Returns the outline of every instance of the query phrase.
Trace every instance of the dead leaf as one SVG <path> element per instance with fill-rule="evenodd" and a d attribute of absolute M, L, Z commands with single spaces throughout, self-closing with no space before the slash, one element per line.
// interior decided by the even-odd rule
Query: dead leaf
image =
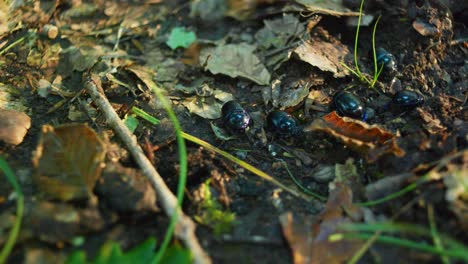
<path fill-rule="evenodd" d="M 295 0 L 296 2 L 305 6 L 307 10 L 313 13 L 318 13 L 330 15 L 335 16 L 359 16 L 359 12 L 354 12 L 345 7 L 342 0 L 329 0 L 325 1 L 321 0 Z"/>
<path fill-rule="evenodd" d="M 302 79 L 294 80 L 288 82 L 283 82 L 279 80 L 273 80 L 271 87 L 265 87 L 262 91 L 263 100 L 267 105 L 270 101 L 274 107 L 283 110 L 287 108 L 296 106 L 302 102 L 307 95 L 308 97 L 310 84 Z"/>
<path fill-rule="evenodd" d="M 254 53 L 256 47 L 252 45 L 243 43 L 239 44 L 220 45 L 215 48 L 203 48 L 200 55 L 200 63 L 205 64 L 205 70 L 209 70 L 212 74 L 223 74 L 233 78 L 238 77 L 242 77 L 252 81 L 260 85 L 269 85 L 271 76 L 269 72 Z"/>
<path fill-rule="evenodd" d="M 422 119 L 426 123 L 424 127 L 430 134 L 442 134 L 448 129 L 442 125 L 440 119 L 434 117 L 431 114 L 419 107 L 416 110 L 419 114 Z"/>
<path fill-rule="evenodd" d="M 333 73 L 334 77 L 344 77 L 349 75 L 349 71 L 342 64 L 349 53 L 348 47 L 344 45 L 339 42 L 331 43 L 323 41 L 318 39 L 313 39 L 315 40 L 304 42 L 293 51 L 298 55 L 300 59 L 324 71 L 328 71 Z"/>
<path fill-rule="evenodd" d="M 298 18 L 293 15 L 289 14 L 284 14 L 282 18 L 279 18 L 271 20 L 264 20 L 265 26 L 256 33 L 255 37 L 262 47 L 267 48 L 273 47 L 277 48 L 281 48 L 285 47 L 288 42 L 290 42 L 293 37 L 298 37 L 305 29 L 304 25 L 300 22 Z"/>
<path fill-rule="evenodd" d="M 33 164 L 35 171 L 33 178 L 37 184 L 40 192 L 49 197 L 64 201 L 73 200 L 85 199 L 90 197 L 95 184 L 100 175 L 105 154 L 105 150 L 104 145 L 93 130 L 86 125 L 80 124 L 71 124 L 55 127 L 44 125 L 42 131 L 38 146 L 33 156 Z"/>
<path fill-rule="evenodd" d="M 20 144 L 23 140 L 26 134 L 31 126 L 31 120 L 29 116 L 22 112 L 12 110 L 0 109 L 0 141 L 2 141 L 9 144 L 16 145 Z"/>
<path fill-rule="evenodd" d="M 315 119 L 310 125 L 304 128 L 304 131 L 322 131 L 342 141 L 347 146 L 363 154 L 369 162 L 375 161 L 382 156 L 386 154 L 392 154 L 401 157 L 405 155 L 405 152 L 396 144 L 396 136 L 376 125 L 369 125 L 363 122 L 347 117 L 341 117 L 334 111 L 324 117 Z"/>
<path fill-rule="evenodd" d="M 43 201 L 28 203 L 24 219 L 26 223 L 22 229 L 23 236 L 31 236 L 44 242 L 54 243 L 66 241 L 71 242 L 76 236 L 83 235 L 90 232 L 101 230 L 111 219 L 108 215 L 105 220 L 97 207 L 76 208 L 68 204 L 60 203 L 55 203 Z"/>
<path fill-rule="evenodd" d="M 100 196 L 102 200 L 106 201 L 109 206 L 120 213 L 126 213 L 140 211 L 157 211 L 156 202 L 156 194 L 150 183 L 145 176 L 141 174 L 138 170 L 131 168 L 126 168 L 118 164 L 108 164 L 104 170 L 96 186 L 96 193 Z"/>
<path fill-rule="evenodd" d="M 335 188 L 331 193 L 324 210 L 315 218 L 305 216 L 301 217 L 294 216 L 290 213 L 284 214 L 280 216 L 280 220 L 284 234 L 292 250 L 294 261 L 295 264 L 317 264 L 342 263 L 352 257 L 361 246 L 363 242 L 354 240 L 345 240 L 333 241 L 329 240 L 330 235 L 340 232 L 340 225 L 352 222 L 355 217 L 348 217 L 348 212 L 358 215 L 361 210 L 352 204 L 352 191 L 345 185 L 337 183 Z"/>

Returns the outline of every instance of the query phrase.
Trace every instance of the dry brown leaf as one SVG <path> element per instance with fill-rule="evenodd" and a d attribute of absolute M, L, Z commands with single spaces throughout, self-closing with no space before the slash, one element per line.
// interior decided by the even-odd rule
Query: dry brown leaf
<path fill-rule="evenodd" d="M 355 217 L 362 214 L 360 208 L 352 205 L 352 191 L 345 185 L 340 183 L 336 183 L 336 187 L 331 193 L 324 210 L 316 218 L 308 217 L 298 217 L 288 213 L 280 216 L 280 221 L 282 225 L 284 235 L 291 247 L 295 264 L 319 264 L 342 263 L 352 257 L 361 246 L 362 242 L 354 240 L 348 240 L 330 241 L 329 236 L 340 231 L 339 229 L 340 225 L 352 222 Z M 347 216 L 349 214 L 354 215 L 351 218 Z"/>
<path fill-rule="evenodd" d="M 29 116 L 22 112 L 12 110 L 0 109 L 0 141 L 3 141 L 9 144 L 16 145 L 20 144 L 23 140 L 25 136 L 31 125 L 31 120 Z"/>
<path fill-rule="evenodd" d="M 328 71 L 333 73 L 334 77 L 344 77 L 349 75 L 349 71 L 342 64 L 349 53 L 348 48 L 344 45 L 338 42 L 332 43 L 322 41 L 318 39 L 313 39 L 315 40 L 309 42 L 305 42 L 293 51 L 298 55 L 300 59 L 324 71 Z"/>
<path fill-rule="evenodd" d="M 359 12 L 354 12 L 343 5 L 343 0 L 329 0 L 325 1 L 321 0 L 295 0 L 296 2 L 301 4 L 306 7 L 307 11 L 335 16 L 359 16 Z"/>
<path fill-rule="evenodd" d="M 35 169 L 34 179 L 41 193 L 51 198 L 58 199 L 63 201 L 85 199 L 90 196 L 96 182 L 100 175 L 105 154 L 105 150 L 104 145 L 93 130 L 86 125 L 82 124 L 70 124 L 56 127 L 45 125 L 42 128 L 42 132 L 39 144 L 33 156 L 33 165 Z"/>
<path fill-rule="evenodd" d="M 304 131 L 322 131 L 342 141 L 347 146 L 365 155 L 365 156 L 369 162 L 375 161 L 382 156 L 386 154 L 392 154 L 401 157 L 405 155 L 405 152 L 397 144 L 395 135 L 383 129 L 376 125 L 369 125 L 363 122 L 347 117 L 341 117 L 334 111 L 329 114 L 321 118 L 316 119 L 308 126 L 304 128 Z"/>

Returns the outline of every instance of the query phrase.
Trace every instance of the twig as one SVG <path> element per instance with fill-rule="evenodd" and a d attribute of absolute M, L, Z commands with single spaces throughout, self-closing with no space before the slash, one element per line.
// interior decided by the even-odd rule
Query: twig
<path fill-rule="evenodd" d="M 149 179 L 157 194 L 163 208 L 168 216 L 172 216 L 177 208 L 177 199 L 172 193 L 165 183 L 160 175 L 145 155 L 135 138 L 121 120 L 110 104 L 104 93 L 100 84 L 99 77 L 92 75 L 86 82 L 85 87 L 87 91 L 103 113 L 106 118 L 106 122 L 113 128 L 125 144 L 135 160 L 141 168 L 143 174 Z M 181 209 L 178 210 L 177 226 L 175 230 L 175 236 L 182 240 L 185 245 L 191 252 L 194 259 L 194 263 L 200 264 L 205 263 L 212 263 L 209 257 L 204 251 L 200 245 L 195 235 L 195 223 L 189 217 L 185 215 Z"/>

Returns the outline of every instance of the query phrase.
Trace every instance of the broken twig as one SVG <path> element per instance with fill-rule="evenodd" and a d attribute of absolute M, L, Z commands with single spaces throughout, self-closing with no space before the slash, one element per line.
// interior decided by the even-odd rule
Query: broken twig
<path fill-rule="evenodd" d="M 95 75 L 91 75 L 85 85 L 87 91 L 98 106 L 105 116 L 107 124 L 113 128 L 125 144 L 135 160 L 141 168 L 143 174 L 149 179 L 157 194 L 163 208 L 167 215 L 171 216 L 177 211 L 177 226 L 175 230 L 175 236 L 179 238 L 192 253 L 194 262 L 198 264 L 211 263 L 209 256 L 204 251 L 201 247 L 195 234 L 196 224 L 187 216 L 183 212 L 177 205 L 177 199 L 167 186 L 160 175 L 145 155 L 142 149 L 138 144 L 136 139 L 121 120 L 110 104 L 101 87 L 99 77 Z"/>

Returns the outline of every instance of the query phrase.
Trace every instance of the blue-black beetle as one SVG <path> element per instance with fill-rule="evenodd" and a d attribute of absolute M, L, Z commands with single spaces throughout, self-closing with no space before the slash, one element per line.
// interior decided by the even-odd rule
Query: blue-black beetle
<path fill-rule="evenodd" d="M 395 57 L 390 53 L 384 49 L 379 47 L 376 51 L 376 57 L 378 68 L 379 70 L 382 66 L 383 68 L 382 72 L 384 76 L 390 77 L 394 77 L 396 75 L 397 71 L 397 66 Z"/>
<path fill-rule="evenodd" d="M 406 110 L 423 105 L 424 103 L 424 98 L 420 93 L 408 90 L 401 90 L 394 95 L 392 99 L 392 104 L 397 107 L 401 108 L 402 110 Z"/>
<path fill-rule="evenodd" d="M 356 96 L 349 92 L 344 91 L 340 91 L 334 95 L 333 100 L 333 106 L 336 110 L 339 115 L 359 119 L 363 119 L 365 111 L 365 105 Z"/>
<path fill-rule="evenodd" d="M 269 113 L 267 117 L 267 128 L 277 134 L 281 136 L 287 137 L 292 136 L 299 134 L 301 130 L 295 118 L 286 112 L 276 110 Z"/>
<path fill-rule="evenodd" d="M 246 130 L 249 126 L 251 124 L 252 120 L 248 112 L 244 110 L 240 104 L 234 101 L 229 101 L 224 104 L 222 108 L 222 119 L 225 126 L 231 130 L 242 132 Z"/>

